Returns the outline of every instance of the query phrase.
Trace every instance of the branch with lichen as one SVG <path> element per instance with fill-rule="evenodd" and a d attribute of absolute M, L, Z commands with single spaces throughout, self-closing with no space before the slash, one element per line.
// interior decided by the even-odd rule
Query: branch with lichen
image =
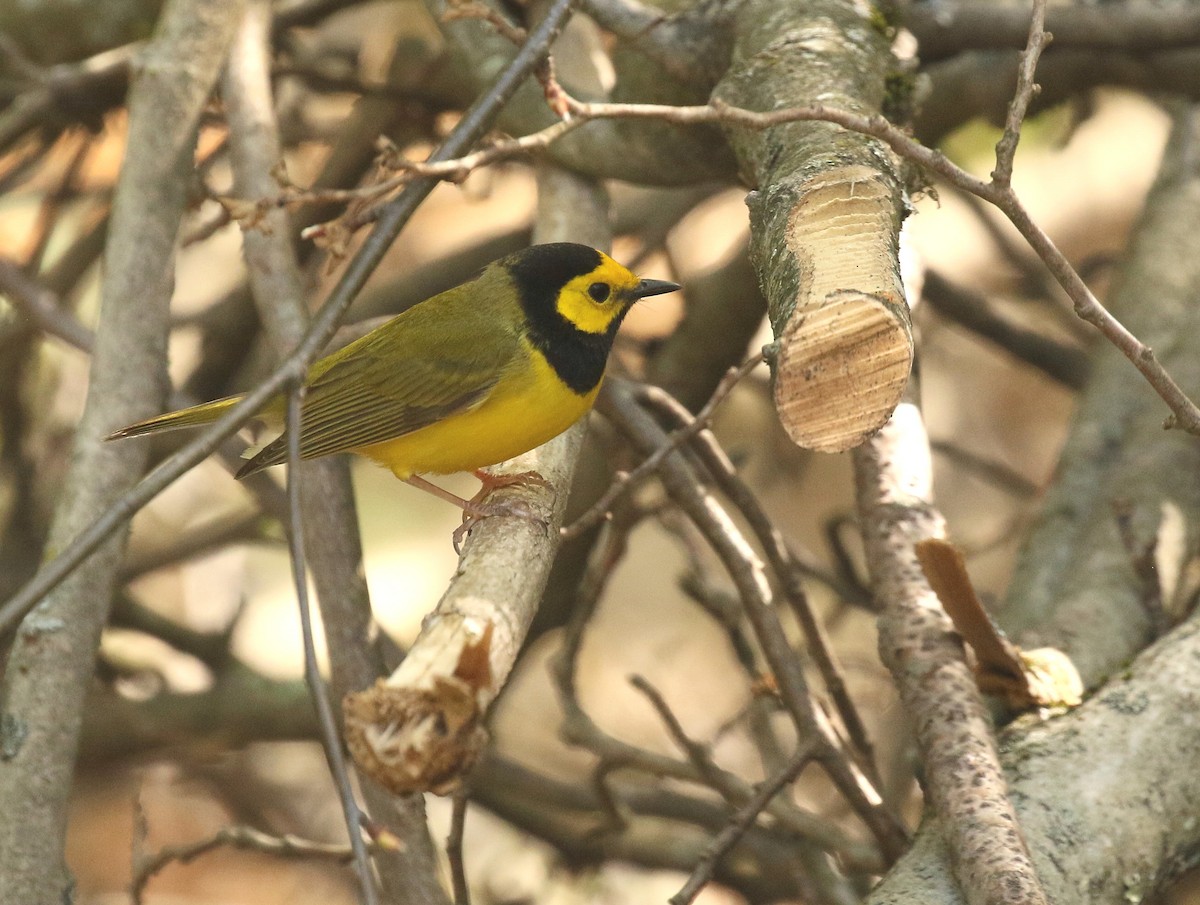
<path fill-rule="evenodd" d="M 740 175 L 753 189 L 747 199 L 751 222 L 751 251 L 778 345 L 773 365 L 775 403 L 781 422 L 798 446 L 835 452 L 856 446 L 887 419 L 904 389 L 913 358 L 911 321 L 900 280 L 898 257 L 899 228 L 908 203 L 894 160 L 885 145 L 861 133 L 798 122 L 760 131 L 745 130 L 728 121 L 724 129 L 738 158 Z M 867 9 L 835 0 L 801 5 L 749 1 L 738 8 L 733 62 L 712 97 L 733 107 L 770 112 L 785 102 L 797 106 L 819 103 L 865 117 L 880 113 L 892 60 L 887 40 Z"/>

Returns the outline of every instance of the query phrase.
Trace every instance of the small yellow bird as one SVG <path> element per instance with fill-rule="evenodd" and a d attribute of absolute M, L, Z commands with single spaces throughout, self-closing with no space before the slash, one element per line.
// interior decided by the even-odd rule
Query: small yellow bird
<path fill-rule="evenodd" d="M 539 244 L 492 262 L 474 279 L 412 307 L 351 344 L 313 363 L 308 373 L 301 417 L 300 450 L 304 459 L 351 451 L 385 466 L 400 479 L 455 503 L 473 518 L 493 514 L 486 508 L 462 499 L 417 476 L 424 473 L 445 474 L 470 470 L 491 484 L 478 470 L 528 451 L 561 433 L 590 410 L 603 380 L 607 359 L 621 320 L 638 299 L 680 289 L 676 283 L 640 278 L 603 253 L 580 243 Z M 211 423 L 243 398 L 236 395 L 154 417 L 114 432 L 109 440 Z M 281 436 L 266 445 L 238 471 L 239 479 L 287 460 L 286 438 Z M 282 396 L 268 405 L 263 414 L 281 422 L 287 406 Z"/>

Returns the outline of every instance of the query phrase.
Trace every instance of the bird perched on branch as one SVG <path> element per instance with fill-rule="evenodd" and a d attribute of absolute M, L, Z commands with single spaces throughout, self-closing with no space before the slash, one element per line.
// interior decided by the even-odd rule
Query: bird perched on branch
<path fill-rule="evenodd" d="M 497 513 L 480 500 L 495 484 L 512 482 L 483 474 L 478 470 L 525 452 L 558 435 L 589 411 L 599 390 L 617 329 L 629 309 L 639 299 L 680 289 L 674 282 L 640 278 L 599 250 L 570 242 L 535 245 L 492 262 L 471 280 L 419 303 L 347 346 L 315 362 L 308 371 L 301 413 L 300 454 L 305 459 L 345 452 L 360 454 L 391 470 L 400 479 L 459 505 L 470 519 Z M 232 396 L 150 418 L 114 432 L 109 440 L 213 423 L 243 397 Z M 445 474 L 473 470 L 485 483 L 479 495 L 467 501 L 419 477 L 422 473 Z M 286 436 L 268 442 L 236 474 L 240 478 L 287 460 Z M 287 400 L 282 395 L 264 408 L 263 417 L 282 424 Z"/>

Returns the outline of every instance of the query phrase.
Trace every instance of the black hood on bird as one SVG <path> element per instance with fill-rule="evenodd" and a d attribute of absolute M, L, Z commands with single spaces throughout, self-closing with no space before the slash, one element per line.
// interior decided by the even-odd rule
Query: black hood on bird
<path fill-rule="evenodd" d="M 532 315 L 541 312 L 554 312 L 559 290 L 573 279 L 595 270 L 602 260 L 598 251 L 586 245 L 571 243 L 548 243 L 534 245 L 508 256 L 500 262 L 512 277 L 524 308 Z"/>
<path fill-rule="evenodd" d="M 596 270 L 603 260 L 599 252 L 589 246 L 572 243 L 549 243 L 530 247 L 507 257 L 500 262 L 510 275 L 525 314 L 529 340 L 542 354 L 561 380 L 576 393 L 585 395 L 595 389 L 602 378 L 615 335 L 628 309 L 639 299 L 676 290 L 680 286 L 666 281 L 642 279 L 630 290 L 622 290 L 619 307 L 605 333 L 593 333 L 580 330 L 558 311 L 557 302 L 561 289 L 572 280 Z"/>

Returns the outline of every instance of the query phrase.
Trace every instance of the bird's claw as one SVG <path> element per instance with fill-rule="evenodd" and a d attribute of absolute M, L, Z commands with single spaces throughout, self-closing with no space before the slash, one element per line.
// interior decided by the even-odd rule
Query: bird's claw
<path fill-rule="evenodd" d="M 494 502 L 483 503 L 472 499 L 473 511 L 464 511 L 462 524 L 451 534 L 455 552 L 461 555 L 461 548 L 466 537 L 477 523 L 486 518 L 497 517 L 519 518 L 541 526 L 544 531 L 549 532 L 549 524 L 546 519 L 538 515 L 530 505 L 524 501 L 515 499 L 498 500 Z"/>
<path fill-rule="evenodd" d="M 553 484 L 536 471 L 528 471 L 513 473 L 502 473 L 496 474 L 483 470 L 477 470 L 473 473 L 483 485 L 472 501 L 476 503 L 480 502 L 493 491 L 497 489 L 512 486 L 531 486 L 542 487 L 553 490 Z"/>

